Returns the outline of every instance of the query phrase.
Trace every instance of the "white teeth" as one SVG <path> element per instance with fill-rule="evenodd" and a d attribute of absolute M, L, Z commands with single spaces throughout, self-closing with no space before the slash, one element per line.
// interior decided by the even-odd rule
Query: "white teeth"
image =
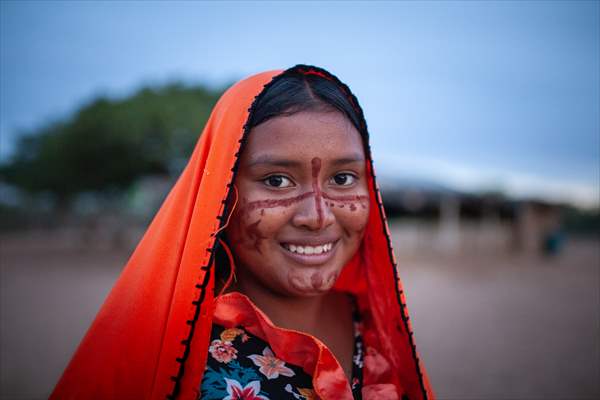
<path fill-rule="evenodd" d="M 302 246 L 290 244 L 284 244 L 283 246 L 289 251 L 294 253 L 311 255 L 316 254 L 316 255 L 320 254 L 325 253 L 331 250 L 333 246 L 333 243 L 327 243 L 327 244 L 316 246 Z"/>

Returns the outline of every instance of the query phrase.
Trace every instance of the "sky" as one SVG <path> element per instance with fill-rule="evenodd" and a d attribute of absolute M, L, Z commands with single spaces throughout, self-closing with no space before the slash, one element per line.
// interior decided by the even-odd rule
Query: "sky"
<path fill-rule="evenodd" d="M 600 1 L 546 1 L 306 2 L 50 2 L 2 1 L 0 8 L 0 159 L 8 161 L 18 134 L 68 116 L 97 95 L 126 96 L 145 84 L 162 84 L 176 79 L 218 87 L 258 72 L 306 63 L 325 67 L 350 86 L 363 107 L 369 127 L 376 168 L 380 176 L 436 182 L 461 190 L 501 190 L 514 197 L 536 197 L 594 207 L 600 203 Z"/>

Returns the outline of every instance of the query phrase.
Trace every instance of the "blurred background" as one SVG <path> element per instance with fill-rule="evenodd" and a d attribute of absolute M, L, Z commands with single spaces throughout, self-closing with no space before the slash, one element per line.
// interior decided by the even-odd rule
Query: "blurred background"
<path fill-rule="evenodd" d="M 372 147 L 419 350 L 439 399 L 600 399 L 600 3 L 596 1 L 468 2 L 54 2 L 0 1 L 0 399 L 46 399 L 139 238 L 186 162 L 214 103 L 225 88 L 237 80 L 260 71 L 307 63 L 327 68 L 350 86 L 364 107 L 372 138 Z"/>

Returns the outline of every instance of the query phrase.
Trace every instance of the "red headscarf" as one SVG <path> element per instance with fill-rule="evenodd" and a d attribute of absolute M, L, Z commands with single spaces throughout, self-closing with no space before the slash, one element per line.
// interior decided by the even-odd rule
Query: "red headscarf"
<path fill-rule="evenodd" d="M 287 73 L 315 74 L 335 82 L 346 94 L 365 124 L 358 102 L 347 87 L 327 71 L 314 67 L 300 65 L 285 71 L 270 71 L 255 75 L 239 82 L 225 92 L 214 108 L 188 164 L 157 214 L 126 266 L 54 390 L 51 399 L 163 399 L 167 398 L 196 399 L 206 361 L 215 304 L 215 264 L 212 257 L 216 244 L 216 235 L 225 222 L 224 208 L 237 169 L 240 152 L 249 132 L 246 124 L 254 101 L 270 83 Z M 413 400 L 433 398 L 422 364 L 417 356 L 380 195 L 376 185 L 371 156 L 367 154 L 367 163 L 371 210 L 363 242 L 358 252 L 346 266 L 335 285 L 335 289 L 355 294 L 364 320 L 364 339 L 367 352 L 365 359 L 364 384 L 367 389 L 371 385 L 374 394 L 382 382 Z M 323 366 L 336 360 L 321 360 Z"/>

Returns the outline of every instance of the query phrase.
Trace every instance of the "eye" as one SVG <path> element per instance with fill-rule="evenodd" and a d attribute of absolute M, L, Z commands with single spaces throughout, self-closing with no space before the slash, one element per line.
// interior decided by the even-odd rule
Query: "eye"
<path fill-rule="evenodd" d="M 336 185 L 341 186 L 349 186 L 355 183 L 357 179 L 353 174 L 347 173 L 339 173 L 341 174 L 337 174 L 331 178 L 332 182 Z"/>
<path fill-rule="evenodd" d="M 288 178 L 284 176 L 280 175 L 271 175 L 263 180 L 264 183 L 268 186 L 276 188 L 286 188 L 292 186 L 292 181 Z"/>

